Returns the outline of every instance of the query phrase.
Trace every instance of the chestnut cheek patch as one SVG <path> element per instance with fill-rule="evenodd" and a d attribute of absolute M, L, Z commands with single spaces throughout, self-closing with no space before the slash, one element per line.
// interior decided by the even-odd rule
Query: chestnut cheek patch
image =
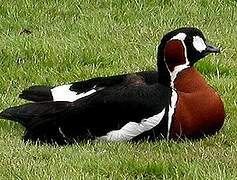
<path fill-rule="evenodd" d="M 175 67 L 186 63 L 185 50 L 185 49 L 182 42 L 179 40 L 170 40 L 166 45 L 164 51 L 165 60 L 168 67 L 171 72 L 175 70 L 174 69 Z"/>

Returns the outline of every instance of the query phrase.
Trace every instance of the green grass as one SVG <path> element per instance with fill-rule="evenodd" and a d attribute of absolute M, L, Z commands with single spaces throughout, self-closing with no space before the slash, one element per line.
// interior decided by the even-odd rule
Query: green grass
<path fill-rule="evenodd" d="M 56 147 L 45 145 L 41 146 L 25 144 L 20 140 L 24 129 L 19 125 L 6 121 L 0 121 L 0 179 L 139 179 L 236 179 L 237 153 L 237 113 L 237 14 L 237 0 L 198 0 L 194 1 L 184 0 L 137 0 L 133 1 L 111 0 L 51 0 L 45 1 L 16 0 L 1 1 L 0 3 L 0 104 L 1 109 L 24 103 L 24 101 L 17 98 L 20 91 L 27 87 L 37 84 L 47 84 L 56 85 L 100 76 L 104 76 L 144 70 L 151 70 L 156 68 L 156 48 L 161 38 L 166 32 L 182 26 L 194 26 L 200 28 L 210 42 L 221 47 L 222 54 L 209 56 L 197 64 L 197 68 L 211 85 L 220 93 L 225 104 L 226 114 L 226 120 L 223 128 L 217 135 L 197 141 L 172 142 L 162 141 L 154 143 L 99 143 L 77 144 L 72 146 Z M 31 34 L 21 33 L 23 29 L 31 30 Z"/>

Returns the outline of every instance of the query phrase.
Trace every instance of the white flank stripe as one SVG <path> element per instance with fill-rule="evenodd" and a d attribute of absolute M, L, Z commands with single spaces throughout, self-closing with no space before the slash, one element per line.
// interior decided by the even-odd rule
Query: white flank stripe
<path fill-rule="evenodd" d="M 169 139 L 170 131 L 170 129 L 172 121 L 172 117 L 175 111 L 176 106 L 178 98 L 177 92 L 173 89 L 172 90 L 171 103 L 169 107 L 168 116 L 168 126 L 167 139 Z"/>
<path fill-rule="evenodd" d="M 165 113 L 165 107 L 160 113 L 149 118 L 143 119 L 142 120 L 140 123 L 132 122 L 127 123 L 127 124 L 120 129 L 118 130 L 114 130 L 109 132 L 104 136 L 99 137 L 98 140 L 113 141 L 121 141 L 130 140 L 135 137 L 144 132 L 150 130 L 159 124 L 163 117 Z"/>
<path fill-rule="evenodd" d="M 70 90 L 71 84 L 67 85 L 65 85 L 54 87 L 56 88 L 51 89 L 51 92 L 53 97 L 53 101 L 65 101 L 72 102 L 86 96 L 88 96 L 96 92 L 96 90 L 94 88 L 88 91 L 83 93 L 77 94 L 77 92 L 73 91 Z"/>

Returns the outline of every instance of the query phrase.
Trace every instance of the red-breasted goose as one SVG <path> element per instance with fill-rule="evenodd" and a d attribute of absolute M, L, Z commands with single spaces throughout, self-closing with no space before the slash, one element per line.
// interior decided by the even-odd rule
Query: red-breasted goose
<path fill-rule="evenodd" d="M 30 140 L 51 143 L 64 144 L 83 141 L 88 139 L 97 140 L 119 141 L 126 140 L 156 140 L 161 138 L 174 139 L 186 137 L 192 139 L 200 138 L 204 136 L 213 134 L 219 130 L 223 125 L 225 114 L 223 104 L 217 92 L 212 88 L 208 84 L 197 70 L 192 65 L 210 53 L 218 53 L 219 49 L 207 43 L 201 31 L 195 28 L 180 28 L 166 34 L 162 39 L 158 49 L 158 75 L 157 79 L 158 83 L 147 83 L 140 75 L 135 75 L 135 77 L 127 78 L 122 83 L 109 87 L 103 88 L 103 86 L 91 89 L 85 95 L 76 93 L 68 95 L 77 98 L 69 100 L 62 99 L 62 101 L 48 101 L 31 103 L 9 108 L 0 113 L 1 118 L 12 120 L 21 123 L 25 128 L 24 140 Z M 70 85 L 60 92 L 68 92 L 73 91 L 73 85 Z"/>

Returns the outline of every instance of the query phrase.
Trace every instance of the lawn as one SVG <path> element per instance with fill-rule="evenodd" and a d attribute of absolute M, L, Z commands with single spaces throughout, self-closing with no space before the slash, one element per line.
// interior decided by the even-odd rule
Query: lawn
<path fill-rule="evenodd" d="M 221 55 L 210 55 L 195 65 L 212 87 L 218 91 L 224 101 L 226 113 L 226 120 L 223 128 L 214 136 L 197 141 L 186 141 L 178 142 L 168 141 L 132 143 L 95 143 L 91 142 L 61 147 L 46 145 L 35 145 L 23 143 L 21 139 L 24 129 L 18 124 L 7 121 L 0 121 L 0 179 L 156 179 L 237 179 L 237 120 L 237 17 L 237 0 L 198 0 L 194 1 L 184 0 L 137 0 L 133 1 L 111 0 L 49 0 L 45 1 L 27 0 L 0 0 L 0 100 L 0 110 L 26 102 L 17 97 L 23 89 L 32 85 L 41 84 L 57 85 L 99 76 L 106 76 L 136 71 L 156 69 L 156 49 L 162 36 L 169 31 L 182 26 L 194 26 L 200 28 L 211 43 L 221 48 Z"/>

